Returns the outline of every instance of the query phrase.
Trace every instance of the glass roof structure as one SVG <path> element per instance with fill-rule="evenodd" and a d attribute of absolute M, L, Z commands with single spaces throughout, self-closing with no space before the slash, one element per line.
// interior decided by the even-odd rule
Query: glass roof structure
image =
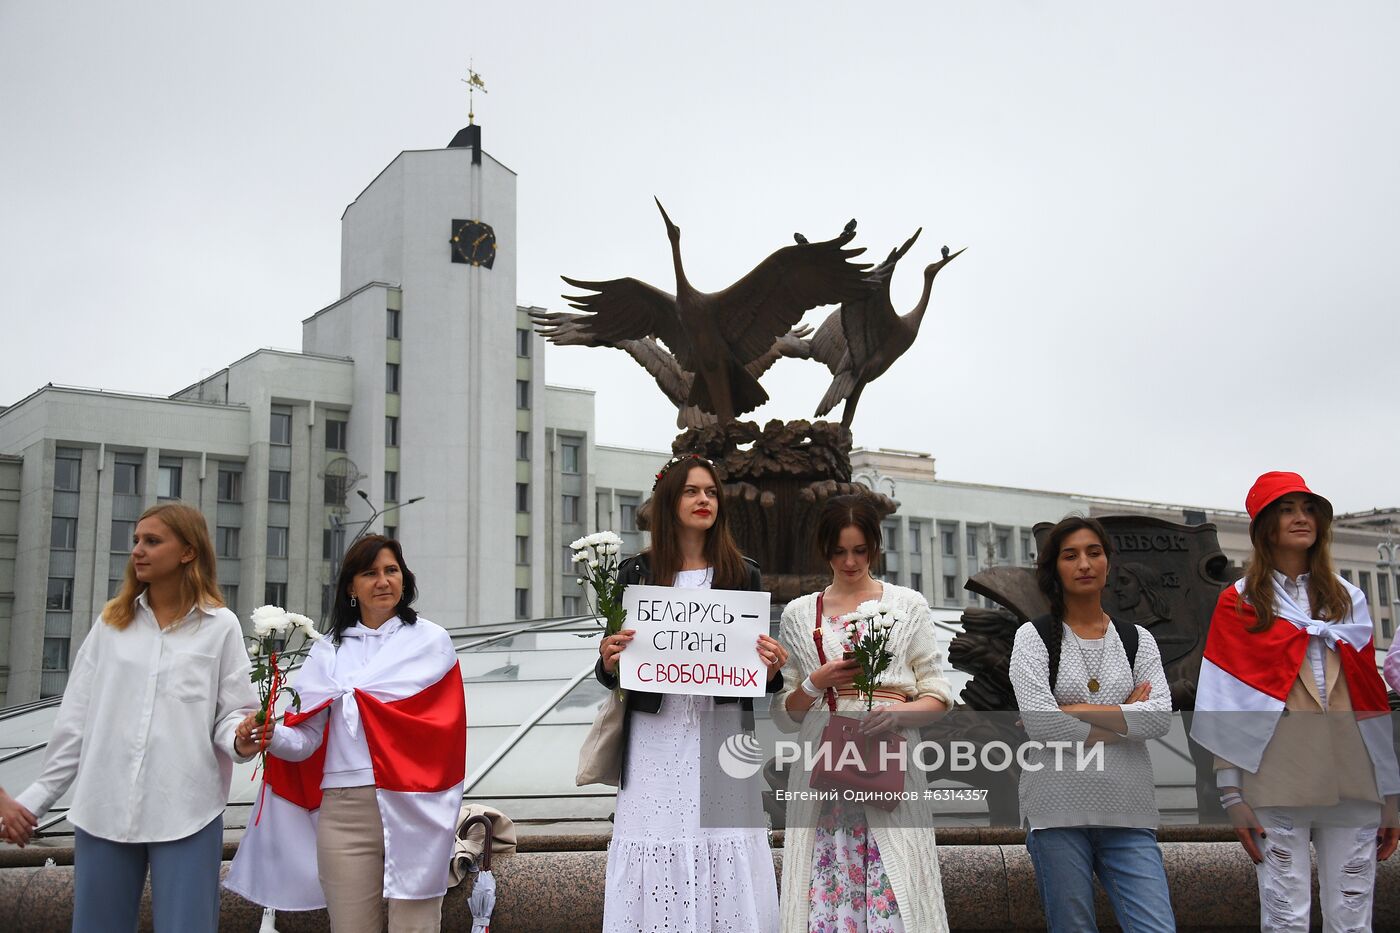
<path fill-rule="evenodd" d="M 607 832 L 616 790 L 604 785 L 574 786 L 578 752 L 606 691 L 593 677 L 600 627 L 592 617 L 570 617 L 449 630 L 459 657 L 466 695 L 468 728 L 465 799 L 498 807 L 527 832 Z M 38 776 L 60 699 L 55 698 L 0 710 L 0 785 L 15 794 Z M 1170 810 L 1194 807 L 1194 774 L 1181 736 L 1169 735 L 1151 748 L 1164 822 L 1170 821 Z M 252 763 L 235 766 L 224 826 L 236 834 L 249 822 L 259 786 Z M 66 794 L 40 823 L 39 845 L 71 845 L 72 828 L 65 818 L 71 795 Z M 933 610 L 945 658 L 948 644 L 959 631 L 957 611 Z M 944 669 L 957 697 L 969 677 L 963 671 Z M 759 703 L 755 712 L 759 732 L 774 730 L 765 704 Z M 969 813 L 967 823 L 977 822 L 975 813 Z"/>

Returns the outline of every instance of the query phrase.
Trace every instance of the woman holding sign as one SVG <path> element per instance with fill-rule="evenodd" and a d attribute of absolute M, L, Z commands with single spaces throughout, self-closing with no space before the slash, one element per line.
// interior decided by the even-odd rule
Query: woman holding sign
<path fill-rule="evenodd" d="M 868 495 L 832 497 L 819 518 L 816 546 L 832 569 L 832 582 L 826 589 L 790 602 L 783 613 L 780 639 L 792 652 L 784 673 L 786 687 L 773 700 L 773 717 L 780 729 L 802 732 L 811 741 L 821 731 L 824 715 L 803 723 L 811 709 L 843 712 L 866 711 L 866 698 L 852 687 L 861 664 L 842 658 L 849 645 L 843 618 L 871 600 L 888 607 L 896 619 L 886 647 L 894 656 L 873 694 L 877 704 L 863 725 L 872 734 L 915 727 L 949 705 L 952 690 L 942 675 L 941 659 L 927 602 L 919 592 L 874 580 L 870 568 L 878 562 L 881 545 L 880 515 Z M 782 908 L 783 931 L 849 930 L 864 933 L 934 933 L 948 930 L 929 804 L 905 800 L 888 812 L 859 803 L 843 802 L 818 810 L 817 802 L 796 797 L 788 803 Z M 794 768 L 789 789 L 796 795 L 811 788 L 807 772 Z M 905 792 L 924 790 L 923 773 L 910 769 L 905 778 Z"/>
<path fill-rule="evenodd" d="M 659 930 L 706 933 L 728 930 L 774 933 L 779 929 L 776 882 L 760 797 L 744 787 L 742 797 L 720 799 L 734 783 L 712 779 L 719 763 L 702 755 L 706 730 L 730 736 L 752 722 L 751 698 L 666 695 L 629 689 L 626 694 L 621 777 L 607 866 L 603 930 L 616 933 Z M 708 461 L 693 455 L 669 461 L 658 474 L 651 501 L 651 548 L 618 568 L 621 582 L 698 589 L 760 590 L 762 580 L 756 564 L 740 555 L 721 513 L 719 476 Z M 595 675 L 606 688 L 617 689 L 619 658 L 635 634 L 627 628 L 603 640 Z M 767 690 L 780 690 L 786 652 L 775 640 L 763 634 L 755 647 L 767 671 Z M 733 813 L 733 829 L 701 825 L 702 798 L 705 811 Z"/>

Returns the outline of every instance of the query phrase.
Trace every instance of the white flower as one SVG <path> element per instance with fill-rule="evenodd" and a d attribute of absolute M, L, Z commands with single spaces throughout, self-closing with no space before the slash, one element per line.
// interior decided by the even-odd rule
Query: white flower
<path fill-rule="evenodd" d="M 590 559 L 588 562 L 589 567 L 592 569 L 597 569 L 599 566 L 599 561 L 596 559 Z"/>
<path fill-rule="evenodd" d="M 283 608 L 275 606 L 265 605 L 254 610 L 251 617 L 254 633 L 261 638 L 270 635 L 286 635 L 293 626 L 293 621 Z"/>
<path fill-rule="evenodd" d="M 575 540 L 568 546 L 572 549 L 576 551 L 584 547 L 586 543 L 586 538 L 580 538 Z"/>
<path fill-rule="evenodd" d="M 888 615 L 891 611 L 890 605 L 884 602 L 879 602 L 876 608 L 876 612 L 881 615 Z"/>
<path fill-rule="evenodd" d="M 573 554 L 573 563 L 579 563 L 585 561 L 588 559 L 586 554 L 580 551 Z"/>
<path fill-rule="evenodd" d="M 322 636 L 316 629 L 314 621 L 308 617 L 295 613 L 287 613 L 287 617 L 305 638 L 310 641 L 318 641 Z"/>
<path fill-rule="evenodd" d="M 586 585 L 586 581 L 584 577 L 579 577 L 577 580 L 578 585 L 582 586 Z"/>
<path fill-rule="evenodd" d="M 878 614 L 881 610 L 878 600 L 868 600 L 858 605 L 854 614 L 856 617 L 865 618 L 870 618 Z"/>

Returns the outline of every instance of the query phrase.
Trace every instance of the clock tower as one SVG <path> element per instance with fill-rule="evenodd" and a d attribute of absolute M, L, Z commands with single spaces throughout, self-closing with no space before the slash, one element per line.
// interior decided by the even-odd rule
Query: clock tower
<path fill-rule="evenodd" d="M 481 127 L 473 124 L 458 132 L 446 148 L 401 152 L 346 209 L 342 217 L 341 300 L 304 322 L 304 350 L 354 359 L 354 402 L 349 417 L 347 452 L 365 478 L 358 487 L 372 504 L 388 511 L 371 530 L 391 529 L 403 543 L 406 558 L 420 582 L 419 606 L 426 617 L 447 625 L 509 621 L 519 609 L 516 540 L 522 520 L 528 525 L 537 489 L 519 487 L 520 419 L 529 427 L 536 380 L 519 352 L 516 292 L 516 175 L 481 148 Z M 347 500 L 349 538 L 369 515 L 369 504 L 354 493 Z"/>

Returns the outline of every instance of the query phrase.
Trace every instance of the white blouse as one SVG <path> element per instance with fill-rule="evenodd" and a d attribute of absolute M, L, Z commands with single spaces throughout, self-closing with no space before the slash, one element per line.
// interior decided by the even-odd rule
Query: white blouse
<path fill-rule="evenodd" d="M 238 618 L 226 608 L 197 609 L 162 631 L 142 593 L 136 600 L 134 619 L 120 631 L 97 619 L 78 652 L 48 745 L 41 776 L 15 799 L 39 818 L 76 782 L 68 822 L 95 836 L 118 842 L 156 842 L 182 839 L 204 828 L 226 808 L 233 762 L 246 760 L 234 751 L 234 730 L 259 705 L 250 677 L 251 667 Z"/>
<path fill-rule="evenodd" d="M 328 742 L 321 788 L 370 786 L 375 784 L 372 761 L 364 731 L 357 716 L 352 724 L 346 716 L 345 698 L 336 698 L 328 708 L 293 727 L 280 726 L 274 730 L 269 745 L 269 752 L 287 761 L 302 761 L 315 752 L 324 737 Z M 342 633 L 340 644 L 336 647 L 332 673 L 337 681 L 353 685 L 355 677 L 404 625 L 396 615 L 375 630 L 358 623 Z M 328 734 L 325 728 L 328 715 L 332 721 Z"/>

